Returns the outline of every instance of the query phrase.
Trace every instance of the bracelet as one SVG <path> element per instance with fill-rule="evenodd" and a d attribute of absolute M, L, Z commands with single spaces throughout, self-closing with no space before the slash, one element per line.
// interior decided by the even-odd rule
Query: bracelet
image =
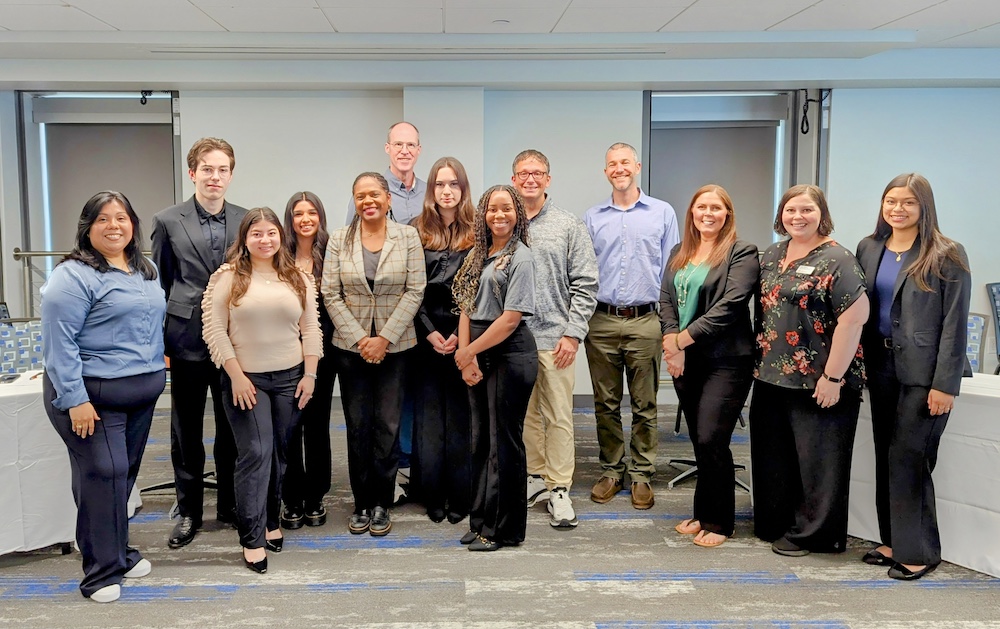
<path fill-rule="evenodd" d="M 834 378 L 828 375 L 824 372 L 823 374 L 822 372 L 822 377 L 830 382 L 835 383 L 841 383 L 843 379 L 843 377 L 839 378 Z"/>
<path fill-rule="evenodd" d="M 306 372 L 305 371 L 304 376 L 314 378 L 312 379 L 317 379 L 318 377 L 316 373 L 312 373 Z"/>
<path fill-rule="evenodd" d="M 680 349 L 679 342 L 679 334 L 675 334 L 674 337 L 675 342 L 675 346 L 678 352 L 683 351 L 681 347 Z"/>

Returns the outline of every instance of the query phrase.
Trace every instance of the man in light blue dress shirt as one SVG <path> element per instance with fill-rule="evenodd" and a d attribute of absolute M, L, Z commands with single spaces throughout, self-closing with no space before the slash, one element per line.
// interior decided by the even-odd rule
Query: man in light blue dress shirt
<path fill-rule="evenodd" d="M 385 151 L 389 157 L 390 165 L 384 174 L 389 186 L 392 197 L 391 214 L 395 221 L 402 224 L 407 224 L 422 212 L 426 189 L 426 182 L 415 176 L 415 166 L 421 150 L 418 128 L 408 122 L 402 121 L 390 126 L 385 146 Z M 352 197 L 348 202 L 345 224 L 350 224 L 356 213 L 354 201 Z"/>
<path fill-rule="evenodd" d="M 635 149 L 626 143 L 615 143 L 606 152 L 605 173 L 613 188 L 611 198 L 587 211 L 583 219 L 594 243 L 600 280 L 597 309 L 591 320 L 585 346 L 593 385 L 597 430 L 603 476 L 592 488 L 591 500 L 600 503 L 609 502 L 621 488 L 626 472 L 631 483 L 631 501 L 636 509 L 649 509 L 655 501 L 649 480 L 654 472 L 657 441 L 657 394 L 662 347 L 662 339 L 657 307 L 660 296 L 662 273 L 671 249 L 679 242 L 676 215 L 669 203 L 646 196 L 639 187 L 641 166 Z M 632 411 L 630 458 L 626 463 L 621 413 L 624 379 L 627 375 Z"/>

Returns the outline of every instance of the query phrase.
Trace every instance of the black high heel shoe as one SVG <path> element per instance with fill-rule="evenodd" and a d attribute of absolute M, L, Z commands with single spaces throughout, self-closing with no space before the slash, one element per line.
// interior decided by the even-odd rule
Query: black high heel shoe
<path fill-rule="evenodd" d="M 265 539 L 265 545 L 266 549 L 273 552 L 278 553 L 282 552 L 284 537 L 273 539 Z"/>
<path fill-rule="evenodd" d="M 243 550 L 243 556 L 244 562 L 247 568 L 259 574 L 265 574 L 267 571 L 267 557 L 255 562 L 251 562 L 246 556 Z"/>

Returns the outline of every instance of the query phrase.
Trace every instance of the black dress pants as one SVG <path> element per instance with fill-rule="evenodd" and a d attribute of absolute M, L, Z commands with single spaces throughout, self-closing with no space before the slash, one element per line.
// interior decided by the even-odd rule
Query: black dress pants
<path fill-rule="evenodd" d="M 128 525 L 127 502 L 138 473 L 151 425 L 155 404 L 165 385 L 165 370 L 113 379 L 83 377 L 86 390 L 100 420 L 94 422 L 94 434 L 82 439 L 73 430 L 69 413 L 51 406 L 56 394 L 48 375 L 43 378 L 43 404 L 51 423 L 68 448 L 72 478 L 72 489 L 77 509 L 76 541 L 82 553 L 84 577 L 80 585 L 81 594 L 88 597 L 103 587 L 121 583 L 124 574 L 143 558 L 137 550 L 128 546 Z"/>
<path fill-rule="evenodd" d="M 951 413 L 931 416 L 927 403 L 930 387 L 904 386 L 897 380 L 892 354 L 884 349 L 865 347 L 876 461 L 876 506 L 882 543 L 892 548 L 893 560 L 910 565 L 929 565 L 941 562 L 941 546 L 937 520 L 935 496 L 932 473 L 936 465 L 939 443 Z"/>
<path fill-rule="evenodd" d="M 392 506 L 398 460 L 399 425 L 403 399 L 404 367 L 406 363 L 406 352 L 388 353 L 380 364 L 368 364 L 358 352 L 334 348 L 333 355 L 336 369 L 341 379 L 341 392 L 347 435 L 349 476 L 355 503 L 355 513 L 381 506 L 387 509 Z"/>
<path fill-rule="evenodd" d="M 171 453 L 179 512 L 182 517 L 191 517 L 199 524 L 203 518 L 203 505 L 205 461 L 206 457 L 203 439 L 205 409 L 209 388 L 212 392 L 215 427 L 215 438 L 213 451 L 218 490 L 217 511 L 222 514 L 232 513 L 235 508 L 234 474 L 236 458 L 236 445 L 223 405 L 220 384 L 220 371 L 210 360 L 188 361 L 172 358 L 170 366 L 171 382 Z"/>
<path fill-rule="evenodd" d="M 735 426 L 752 384 L 753 360 L 752 356 L 714 359 L 692 355 L 685 363 L 683 376 L 674 379 L 674 387 L 685 415 L 698 469 L 697 482 L 694 499 L 693 517 L 700 522 L 702 529 L 729 537 L 734 533 L 735 498 L 734 494 L 735 474 L 730 443 Z"/>
<path fill-rule="evenodd" d="M 260 548 L 265 546 L 266 530 L 277 530 L 280 525 L 280 491 L 286 466 L 287 446 L 300 412 L 294 393 L 303 375 L 303 364 L 288 369 L 262 373 L 245 373 L 256 389 L 256 404 L 246 411 L 234 404 L 231 381 L 227 373 L 222 372 L 223 400 L 226 414 L 233 431 L 238 452 L 235 471 L 236 519 L 241 545 L 247 548 Z"/>
<path fill-rule="evenodd" d="M 447 508 L 450 513 L 464 516 L 469 513 L 472 487 L 471 466 L 471 439 L 469 390 L 455 364 L 453 354 L 439 355 L 428 343 L 420 342 L 415 350 L 414 365 L 418 380 L 414 420 L 414 444 L 415 462 L 414 473 L 419 479 L 423 501 L 428 511 Z"/>
<path fill-rule="evenodd" d="M 288 448 L 287 465 L 283 485 L 282 495 L 285 504 L 299 508 L 321 506 L 324 497 L 331 487 L 331 452 L 330 427 L 333 390 L 336 374 L 331 346 L 327 345 L 324 350 L 325 357 L 319 360 L 314 393 L 306 407 L 301 411 L 299 421 L 295 427 Z"/>
<path fill-rule="evenodd" d="M 524 418 L 538 371 L 537 350 L 533 336 L 523 321 L 510 336 L 498 345 L 478 355 L 478 363 L 483 375 L 482 381 L 469 389 L 471 409 L 473 493 L 470 517 L 471 530 L 490 540 L 506 545 L 517 545 L 525 540 L 527 501 L 525 490 L 527 476 L 523 432 Z M 489 326 L 490 322 L 473 321 L 471 327 L 472 339 L 478 338 Z"/>
<path fill-rule="evenodd" d="M 801 547 L 816 552 L 843 552 L 846 548 L 850 471 L 861 396 L 859 392 L 844 386 L 839 403 L 829 408 L 820 408 L 812 397 L 813 390 L 787 389 L 758 381 L 754 387 L 750 410 L 751 455 L 754 502 L 754 532 L 757 537 L 769 542 L 784 537 Z"/>

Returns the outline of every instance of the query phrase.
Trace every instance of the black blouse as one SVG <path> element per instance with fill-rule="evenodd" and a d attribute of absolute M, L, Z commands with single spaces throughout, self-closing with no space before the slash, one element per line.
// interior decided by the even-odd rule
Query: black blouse
<path fill-rule="evenodd" d="M 427 280 L 423 301 L 418 311 L 415 322 L 418 338 L 423 341 L 432 331 L 437 331 L 446 339 L 453 334 L 457 334 L 459 315 L 452 312 L 457 309 L 452 294 L 452 284 L 456 274 L 472 249 L 456 251 L 440 251 L 424 250 Z"/>

